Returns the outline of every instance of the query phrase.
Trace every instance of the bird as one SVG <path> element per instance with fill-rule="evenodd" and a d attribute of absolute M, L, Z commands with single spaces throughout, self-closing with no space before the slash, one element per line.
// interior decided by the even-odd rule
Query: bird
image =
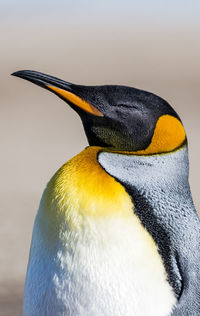
<path fill-rule="evenodd" d="M 167 101 L 152 93 L 135 88 L 121 85 L 113 85 L 91 86 L 74 84 L 40 72 L 28 70 L 13 72 L 14 76 L 27 80 L 52 92 L 68 104 L 80 116 L 89 145 L 84 150 L 64 164 L 49 181 L 43 193 L 34 224 L 28 265 L 24 289 L 23 316 L 43 315 L 54 316 L 163 316 L 200 315 L 200 222 L 192 198 L 188 177 L 189 173 L 188 142 L 183 124 L 179 116 Z"/>

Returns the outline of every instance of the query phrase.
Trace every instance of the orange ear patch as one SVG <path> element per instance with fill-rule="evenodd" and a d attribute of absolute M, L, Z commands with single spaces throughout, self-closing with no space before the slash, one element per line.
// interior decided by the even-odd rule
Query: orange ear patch
<path fill-rule="evenodd" d="M 150 145 L 144 150 L 141 150 L 134 153 L 140 155 L 155 154 L 169 152 L 174 150 L 182 145 L 186 138 L 186 136 L 184 128 L 181 122 L 176 118 L 170 115 L 163 115 L 158 119 Z"/>
<path fill-rule="evenodd" d="M 103 117 L 104 115 L 97 109 L 95 107 L 79 97 L 72 93 L 63 89 L 58 88 L 50 85 L 47 85 L 48 88 L 66 100 L 70 102 L 87 112 L 93 115 Z"/>

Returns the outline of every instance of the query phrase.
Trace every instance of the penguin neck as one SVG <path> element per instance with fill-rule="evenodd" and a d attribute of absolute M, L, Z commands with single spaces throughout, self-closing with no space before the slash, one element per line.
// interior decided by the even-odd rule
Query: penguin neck
<path fill-rule="evenodd" d="M 100 165 L 112 176 L 118 181 L 123 184 L 126 188 L 131 187 L 137 188 L 144 192 L 149 192 L 162 191 L 166 193 L 173 190 L 173 193 L 180 190 L 188 190 L 189 185 L 188 180 L 189 172 L 188 149 L 186 144 L 185 146 L 171 153 L 152 155 L 142 156 L 130 154 L 126 154 L 106 152 L 100 152 L 98 158 Z"/>

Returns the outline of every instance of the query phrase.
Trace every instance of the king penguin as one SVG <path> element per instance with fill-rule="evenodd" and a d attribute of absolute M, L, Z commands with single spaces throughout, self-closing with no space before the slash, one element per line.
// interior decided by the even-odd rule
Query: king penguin
<path fill-rule="evenodd" d="M 73 84 L 39 72 L 24 70 L 13 73 L 13 75 L 30 81 L 52 92 L 68 103 L 80 116 L 89 142 L 89 146 L 61 167 L 52 178 L 44 191 L 35 220 L 24 291 L 23 316 L 30 316 L 193 316 L 200 316 L 200 222 L 192 200 L 188 177 L 188 154 L 186 134 L 179 116 L 165 100 L 151 93 L 130 87 L 113 85 L 95 86 L 88 86 Z"/>

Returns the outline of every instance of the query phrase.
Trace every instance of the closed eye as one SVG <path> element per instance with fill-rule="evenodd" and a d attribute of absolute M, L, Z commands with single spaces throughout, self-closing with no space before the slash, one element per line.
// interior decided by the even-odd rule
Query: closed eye
<path fill-rule="evenodd" d="M 128 104 L 117 104 L 117 107 L 120 107 L 133 109 L 137 109 L 139 108 L 135 105 L 131 104 L 132 105 Z"/>

